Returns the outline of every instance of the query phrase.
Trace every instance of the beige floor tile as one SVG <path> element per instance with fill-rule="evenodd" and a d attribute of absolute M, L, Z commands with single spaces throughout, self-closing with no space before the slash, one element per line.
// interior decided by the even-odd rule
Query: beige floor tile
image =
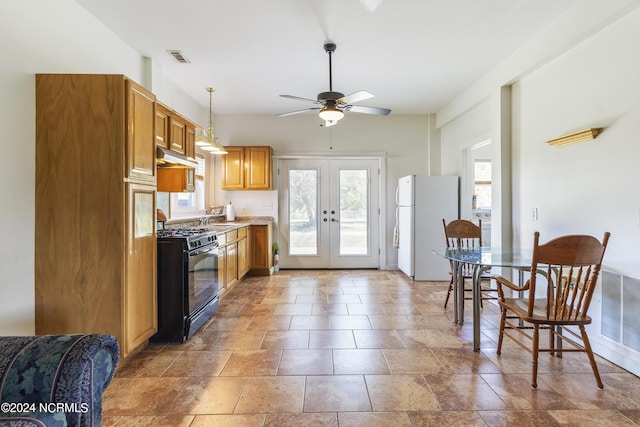
<path fill-rule="evenodd" d="M 481 352 L 470 351 L 466 348 L 432 348 L 432 352 L 448 373 L 501 373 L 500 369 L 484 354 Z"/>
<path fill-rule="evenodd" d="M 168 415 L 166 416 L 131 416 L 115 417 L 103 419 L 102 427 L 116 426 L 121 427 L 191 427 L 194 417 L 193 415 L 184 416 L 178 415 Z"/>
<path fill-rule="evenodd" d="M 244 350 L 259 349 L 265 336 L 265 331 L 259 330 L 253 330 L 249 331 L 239 331 L 231 333 L 229 332 L 224 333 L 212 347 L 213 350 Z"/>
<path fill-rule="evenodd" d="M 346 315 L 350 314 L 347 309 L 347 304 L 313 304 L 312 315 Z"/>
<path fill-rule="evenodd" d="M 509 407 L 492 389 L 479 374 L 426 374 L 425 378 L 431 389 L 435 395 L 440 408 L 444 410 L 503 410 Z"/>
<path fill-rule="evenodd" d="M 441 426 L 464 427 L 487 427 L 487 426 L 480 416 L 477 411 L 422 411 L 424 412 L 410 413 L 413 427 L 428 427 Z"/>
<path fill-rule="evenodd" d="M 246 380 L 244 377 L 190 377 L 172 401 L 170 401 L 164 411 L 168 414 L 232 414 Z"/>
<path fill-rule="evenodd" d="M 346 374 L 386 374 L 391 373 L 381 350 L 377 349 L 334 349 L 333 354 L 334 373 L 337 375 Z"/>
<path fill-rule="evenodd" d="M 561 426 L 547 411 L 483 411 L 478 412 L 488 427 L 497 426 L 512 426 L 535 427 L 546 427 Z M 580 424 L 570 424 L 572 425 L 581 426 Z"/>
<path fill-rule="evenodd" d="M 442 330 L 436 329 L 412 329 L 408 330 L 399 330 L 398 332 L 406 348 L 464 348 L 467 344 L 454 336 L 443 333 Z"/>
<path fill-rule="evenodd" d="M 354 332 L 350 330 L 309 330 L 310 335 L 309 348 L 312 349 L 321 349 L 344 348 L 356 348 L 354 337 Z"/>
<path fill-rule="evenodd" d="M 277 304 L 276 308 L 274 312 L 275 315 L 312 315 L 312 310 L 313 304 L 309 303 L 307 304 L 295 303 L 290 304 Z"/>
<path fill-rule="evenodd" d="M 267 332 L 262 344 L 261 349 L 307 349 L 309 346 L 309 331 L 291 331 L 287 330 L 277 331 L 271 330 Z"/>
<path fill-rule="evenodd" d="M 407 412 L 344 412 L 338 414 L 338 418 L 340 427 L 359 427 L 363 426 L 372 427 L 412 427 L 412 423 Z"/>
<path fill-rule="evenodd" d="M 260 331 L 281 330 L 285 330 L 289 329 L 292 317 L 293 316 L 281 315 L 256 315 L 246 329 L 249 331 Z"/>
<path fill-rule="evenodd" d="M 373 304 L 369 303 L 359 304 L 346 304 L 349 315 L 374 315 L 372 314 L 384 315 L 384 308 L 379 304 Z"/>
<path fill-rule="evenodd" d="M 338 427 L 337 415 L 329 413 L 304 413 L 302 414 L 268 414 L 264 426 L 265 427 Z"/>
<path fill-rule="evenodd" d="M 371 411 L 372 409 L 363 375 L 335 375 L 333 376 L 308 376 L 306 382 L 306 388 L 304 394 L 304 412 L 328 412 L 361 411 Z"/>
<path fill-rule="evenodd" d="M 308 350 L 284 350 L 278 369 L 278 375 L 330 375 L 334 373 L 333 363 L 332 350 L 328 349 L 310 349 Z"/>
<path fill-rule="evenodd" d="M 116 377 L 158 377 L 184 352 L 177 350 L 171 350 L 156 353 L 152 352 L 141 352 L 134 355 L 124 362 L 119 365 L 115 374 Z"/>
<path fill-rule="evenodd" d="M 190 427 L 261 427 L 264 425 L 265 415 L 261 414 L 257 414 L 253 415 L 197 415 L 194 419 Z"/>
<path fill-rule="evenodd" d="M 396 330 L 354 330 L 353 334 L 358 348 L 378 348 L 382 349 L 403 348 L 405 347 Z"/>
<path fill-rule="evenodd" d="M 438 409 L 438 403 L 422 375 L 366 375 L 365 377 L 371 400 L 372 407 L 374 412 L 387 411 L 425 411 Z"/>
<path fill-rule="evenodd" d="M 220 374 L 222 376 L 249 376 L 276 375 L 279 362 L 282 354 L 282 350 L 246 350 L 244 351 L 234 351 Z"/>
<path fill-rule="evenodd" d="M 219 374 L 231 355 L 231 351 L 185 351 L 163 372 L 162 377 L 185 377 L 192 376 L 196 373 L 203 376 L 215 376 Z"/>
<path fill-rule="evenodd" d="M 305 391 L 305 377 L 301 376 L 274 376 L 272 377 L 252 377 L 248 378 L 235 410 L 234 414 L 253 414 L 276 413 L 298 413 L 303 412 L 303 408 Z"/>
<path fill-rule="evenodd" d="M 252 318 L 251 316 L 245 316 L 223 317 L 219 315 L 215 315 L 212 320 L 206 327 L 205 331 L 242 331 L 246 330 L 249 323 L 251 322 Z"/>
<path fill-rule="evenodd" d="M 573 425 L 582 427 L 613 426 L 619 427 L 626 426 L 638 426 L 635 422 L 616 410 L 591 410 L 587 411 L 573 410 L 549 410 L 548 412 L 559 424 L 564 426 Z"/>
<path fill-rule="evenodd" d="M 471 303 L 466 304 L 464 325 L 453 324 L 453 307 L 443 308 L 448 282 L 414 282 L 398 271 L 352 270 L 283 270 L 269 277 L 247 277 L 225 295 L 215 316 L 186 343 L 153 343 L 121 363 L 112 382 L 103 395 L 103 425 L 108 426 L 327 426 L 478 426 L 629 425 L 640 424 L 640 379 L 598 356 L 597 361 L 605 388 L 598 390 L 585 354 L 566 354 L 561 359 L 540 354 L 538 389 L 530 388 L 531 356 L 507 338 L 501 356 L 496 355 L 499 315 L 496 305 L 486 301 L 481 313 L 481 352 L 474 352 Z"/>
<path fill-rule="evenodd" d="M 417 349 L 382 349 L 384 355 L 392 374 L 414 374 L 437 373 L 444 373 L 446 371 L 438 359 L 434 355 L 431 349 L 423 348 Z"/>
<path fill-rule="evenodd" d="M 531 378 L 530 374 L 481 374 L 482 377 L 508 406 L 510 409 L 525 410 L 576 409 L 577 407 L 569 400 L 552 388 L 552 386 L 543 380 L 538 380 L 538 386 L 535 390 L 531 386 Z"/>
<path fill-rule="evenodd" d="M 163 414 L 167 404 L 173 400 L 188 378 L 160 378 L 139 377 L 135 378 L 115 378 L 103 395 L 103 417 L 112 417 L 122 415 L 158 415 Z"/>

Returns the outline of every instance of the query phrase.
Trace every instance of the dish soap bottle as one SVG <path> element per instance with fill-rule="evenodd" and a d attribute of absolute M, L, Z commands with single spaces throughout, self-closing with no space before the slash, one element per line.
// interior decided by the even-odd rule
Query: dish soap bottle
<path fill-rule="evenodd" d="M 226 207 L 226 220 L 229 221 L 233 221 L 235 220 L 235 216 L 233 206 L 231 201 L 229 201 L 229 203 Z"/>

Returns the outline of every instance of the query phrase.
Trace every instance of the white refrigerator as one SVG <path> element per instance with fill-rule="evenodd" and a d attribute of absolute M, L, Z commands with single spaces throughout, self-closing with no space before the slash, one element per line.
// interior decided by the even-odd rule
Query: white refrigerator
<path fill-rule="evenodd" d="M 397 208 L 397 222 L 396 245 L 398 249 L 398 268 L 413 280 L 432 280 L 436 281 L 449 280 L 450 265 L 448 261 L 431 252 L 435 249 L 443 249 L 446 245 L 442 220 L 450 221 L 459 218 L 459 176 L 431 176 L 409 175 L 399 179 L 396 196 Z"/>

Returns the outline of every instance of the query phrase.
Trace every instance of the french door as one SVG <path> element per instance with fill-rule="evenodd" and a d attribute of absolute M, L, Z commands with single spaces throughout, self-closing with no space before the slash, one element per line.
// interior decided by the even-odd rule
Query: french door
<path fill-rule="evenodd" d="M 281 268 L 311 269 L 316 268 L 379 268 L 379 216 L 380 184 L 378 159 L 330 159 L 302 158 L 302 159 L 279 159 L 279 194 L 280 264 Z"/>

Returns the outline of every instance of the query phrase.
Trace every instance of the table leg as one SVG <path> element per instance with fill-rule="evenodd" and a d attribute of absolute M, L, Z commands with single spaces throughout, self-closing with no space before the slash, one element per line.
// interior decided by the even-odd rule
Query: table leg
<path fill-rule="evenodd" d="M 464 264 L 462 263 L 458 263 L 458 270 L 456 286 L 457 290 L 457 297 L 456 302 L 458 309 L 458 324 L 461 325 L 464 323 L 464 276 L 463 272 Z"/>
<path fill-rule="evenodd" d="M 474 265 L 472 283 L 473 314 L 473 329 L 474 347 L 474 351 L 480 351 L 480 313 L 481 307 L 480 303 L 481 299 L 481 276 L 482 268 L 478 265 Z"/>
<path fill-rule="evenodd" d="M 459 318 L 458 307 L 458 270 L 459 262 L 452 262 L 453 272 L 453 279 L 452 283 L 453 291 L 453 295 L 454 317 L 454 323 L 458 323 Z"/>

